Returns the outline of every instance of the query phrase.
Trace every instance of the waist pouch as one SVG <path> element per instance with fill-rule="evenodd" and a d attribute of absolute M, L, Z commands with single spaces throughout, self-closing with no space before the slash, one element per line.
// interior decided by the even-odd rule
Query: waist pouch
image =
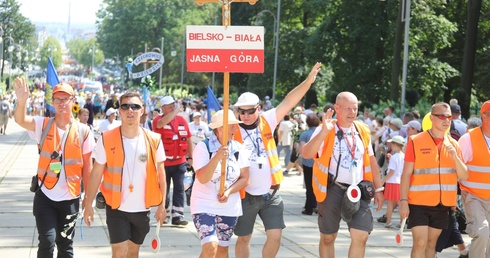
<path fill-rule="evenodd" d="M 361 198 L 364 200 L 369 201 L 374 197 L 375 191 L 374 186 L 372 182 L 367 180 L 362 180 L 358 185 L 359 189 L 360 187 L 361 194 Z"/>

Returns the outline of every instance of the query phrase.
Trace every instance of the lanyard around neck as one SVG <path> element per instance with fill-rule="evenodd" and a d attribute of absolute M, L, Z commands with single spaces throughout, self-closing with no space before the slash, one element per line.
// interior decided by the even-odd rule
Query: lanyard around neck
<path fill-rule="evenodd" d="M 55 149 L 53 150 L 59 152 L 60 152 L 60 150 L 61 144 L 64 138 L 66 142 L 67 133 L 69 133 L 72 127 L 72 121 L 70 121 L 70 125 L 67 131 L 66 129 L 61 138 L 60 137 L 60 141 L 57 145 L 56 143 L 57 143 L 56 139 L 57 139 L 56 135 L 58 134 L 58 128 L 55 124 L 54 128 L 54 131 L 53 136 L 54 140 L 53 145 Z"/>

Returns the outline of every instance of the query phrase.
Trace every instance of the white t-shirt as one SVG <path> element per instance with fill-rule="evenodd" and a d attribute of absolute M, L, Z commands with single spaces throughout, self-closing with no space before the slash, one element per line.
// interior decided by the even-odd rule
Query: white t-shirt
<path fill-rule="evenodd" d="M 111 130 L 121 125 L 121 121 L 117 120 L 114 119 L 112 123 L 110 123 L 108 119 L 104 119 L 99 125 L 99 129 L 98 130 L 99 132 L 103 132 Z"/>
<path fill-rule="evenodd" d="M 462 121 L 458 119 L 453 119 L 455 120 L 451 120 L 454 122 L 454 126 L 456 130 L 457 130 L 460 135 L 461 136 L 465 134 L 467 130 L 467 124 Z"/>
<path fill-rule="evenodd" d="M 219 192 L 221 168 L 221 160 L 217 166 L 212 176 L 211 180 L 204 184 L 200 183 L 196 178 L 193 186 L 191 198 L 191 214 L 204 213 L 226 216 L 242 216 L 242 210 L 240 193 L 236 192 L 230 195 L 226 203 L 221 203 L 217 200 Z M 250 155 L 243 145 L 233 140 L 228 143 L 229 150 L 229 154 L 227 161 L 227 166 L 225 188 L 228 188 L 237 181 L 240 175 L 240 169 L 251 166 L 248 159 Z M 213 157 L 221 145 L 214 134 L 209 137 L 209 152 L 205 143 L 201 141 L 196 146 L 193 153 L 193 166 L 196 171 L 205 166 L 210 161 L 209 154 L 210 151 Z M 238 160 L 235 159 L 235 152 L 238 152 Z"/>
<path fill-rule="evenodd" d="M 338 175 L 336 181 L 341 183 L 350 184 L 352 183 L 352 178 L 351 171 L 355 173 L 354 178 L 356 184 L 363 180 L 363 162 L 364 148 L 363 143 L 358 132 L 354 129 L 354 136 L 352 133 L 353 125 L 349 128 L 341 128 L 344 133 L 341 142 L 335 135 L 334 149 L 330 160 L 329 173 L 335 176 L 336 174 L 339 157 L 341 157 L 341 159 L 338 171 Z M 374 154 L 371 143 L 369 141 L 368 152 L 369 156 L 373 156 Z M 310 140 L 314 138 L 321 130 L 321 127 L 318 127 L 313 134 Z M 321 156 L 323 149 L 323 141 L 318 151 L 318 155 Z M 351 147 L 355 147 L 354 158 L 352 156 Z M 340 129 L 335 125 L 335 134 Z M 352 145 L 352 136 L 355 140 L 355 146 Z M 340 150 L 341 155 L 338 154 Z"/>
<path fill-rule="evenodd" d="M 59 179 L 53 188 L 49 190 L 43 185 L 41 189 L 44 194 L 50 199 L 54 201 L 59 201 L 72 200 L 78 197 L 73 197 L 69 191 L 64 167 L 63 165 L 60 174 Z M 33 117 L 36 124 L 35 131 L 28 131 L 29 137 L 34 140 L 39 144 L 41 140 L 43 121 L 44 123 L 44 117 L 38 116 Z M 82 150 L 82 154 L 90 153 L 94 149 L 95 143 L 94 137 L 92 131 L 88 130 L 89 133 L 88 136 L 83 143 Z M 63 155 L 64 151 L 65 142 L 66 136 L 64 136 L 65 130 L 60 130 L 62 129 L 58 128 L 58 134 L 62 137 L 61 150 L 60 155 Z M 52 126 L 56 126 L 53 120 Z M 40 180 L 38 183 L 41 184 Z"/>
<path fill-rule="evenodd" d="M 119 210 L 127 212 L 140 212 L 150 210 L 145 207 L 145 196 L 147 172 L 146 171 L 148 155 L 152 154 L 147 152 L 145 141 L 145 136 L 141 128 L 138 137 L 131 139 L 122 136 L 123 141 L 124 155 L 125 155 L 122 174 L 121 203 L 118 209 Z M 102 139 L 99 139 L 92 155 L 96 162 L 100 164 L 106 164 L 107 159 Z M 163 144 L 160 139 L 156 152 L 156 162 L 164 162 L 166 158 Z M 133 191 L 131 192 L 129 188 L 132 183 Z"/>
<path fill-rule="evenodd" d="M 385 182 L 389 183 L 400 184 L 401 180 L 401 176 L 403 172 L 404 160 L 405 155 L 403 152 L 399 152 L 392 155 L 389 161 L 388 170 L 394 170 L 394 174 Z"/>
<path fill-rule="evenodd" d="M 210 131 L 209 130 L 208 125 L 204 122 L 200 121 L 198 125 L 197 125 L 193 122 L 189 123 L 189 129 L 192 135 L 192 139 L 191 137 L 193 143 L 196 144 L 200 141 L 206 137 L 206 133 Z"/>
<path fill-rule="evenodd" d="M 290 146 L 292 143 L 292 131 L 295 126 L 291 121 L 282 121 L 279 126 L 279 131 L 282 132 L 282 136 L 280 140 L 279 138 L 279 144 L 283 146 Z"/>
<path fill-rule="evenodd" d="M 243 140 L 243 144 L 250 153 L 249 159 L 250 163 L 250 170 L 249 168 L 250 178 L 249 184 L 246 188 L 246 192 L 252 195 L 262 195 L 269 192 L 272 182 L 270 165 L 266 153 L 261 134 L 258 128 L 246 130 L 241 127 L 239 127 Z M 265 118 L 269 125 L 272 133 L 278 124 L 276 116 L 276 108 L 264 112 L 260 115 Z M 260 160 L 261 165 L 258 164 Z"/>

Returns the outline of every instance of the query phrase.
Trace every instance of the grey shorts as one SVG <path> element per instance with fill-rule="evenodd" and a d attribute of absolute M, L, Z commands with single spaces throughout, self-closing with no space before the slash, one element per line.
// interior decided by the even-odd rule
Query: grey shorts
<path fill-rule="evenodd" d="M 265 230 L 274 229 L 285 229 L 285 224 L 283 215 L 284 205 L 282 198 L 277 193 L 272 196 L 268 194 L 261 196 L 253 196 L 247 193 L 244 199 L 242 199 L 242 205 L 243 215 L 239 217 L 234 233 L 238 236 L 246 236 L 252 234 L 257 214 L 259 215 L 263 223 Z"/>
<path fill-rule="evenodd" d="M 335 184 L 332 184 L 328 189 L 326 198 L 323 202 L 319 202 L 317 206 L 318 212 L 318 219 L 319 231 L 323 234 L 334 234 L 338 232 L 340 226 L 342 202 L 345 191 Z M 353 215 L 352 220 L 348 223 L 348 227 L 368 232 L 369 234 L 373 229 L 373 217 L 369 205 L 369 201 L 361 199 L 360 207 L 356 214 Z"/>

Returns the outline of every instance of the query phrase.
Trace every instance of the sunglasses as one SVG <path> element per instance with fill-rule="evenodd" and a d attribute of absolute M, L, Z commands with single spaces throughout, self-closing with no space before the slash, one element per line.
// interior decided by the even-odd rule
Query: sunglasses
<path fill-rule="evenodd" d="M 249 109 L 244 109 L 238 108 L 238 110 L 239 114 L 244 115 L 246 114 L 251 115 L 255 113 L 257 109 L 257 107 Z"/>
<path fill-rule="evenodd" d="M 138 110 L 142 108 L 142 106 L 138 104 L 122 104 L 121 107 L 122 110 L 128 110 L 130 108 L 133 110 Z"/>
<path fill-rule="evenodd" d="M 445 119 L 452 120 L 452 115 L 436 114 L 432 114 L 432 115 L 437 117 L 442 120 L 447 120 Z"/>

